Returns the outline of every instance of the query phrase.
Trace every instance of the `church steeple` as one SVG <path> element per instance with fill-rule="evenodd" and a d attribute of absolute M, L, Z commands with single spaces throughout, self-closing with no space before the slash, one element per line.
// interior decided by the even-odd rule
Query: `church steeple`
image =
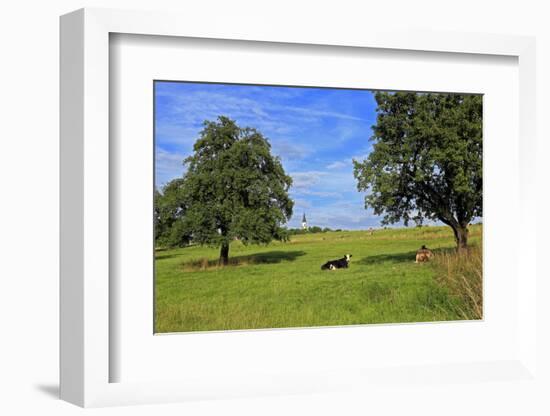
<path fill-rule="evenodd" d="M 303 229 L 307 229 L 307 222 L 305 214 L 305 211 L 303 214 L 302 223 L 302 227 Z"/>

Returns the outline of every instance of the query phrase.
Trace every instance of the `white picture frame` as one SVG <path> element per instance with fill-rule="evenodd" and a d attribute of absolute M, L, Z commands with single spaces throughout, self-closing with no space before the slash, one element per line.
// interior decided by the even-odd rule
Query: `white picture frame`
<path fill-rule="evenodd" d="M 298 375 L 287 372 L 276 376 L 242 379 L 236 382 L 233 374 L 221 374 L 214 379 L 193 377 L 183 381 L 111 382 L 110 365 L 119 358 L 110 348 L 110 308 L 114 308 L 109 278 L 112 261 L 109 257 L 110 197 L 110 172 L 113 168 L 109 155 L 109 36 L 114 33 L 293 44 L 417 51 L 428 51 L 441 54 L 503 55 L 517 58 L 519 69 L 519 126 L 520 148 L 519 213 L 527 213 L 534 202 L 535 189 L 529 178 L 535 168 L 535 42 L 533 38 L 503 35 L 401 31 L 390 28 L 385 32 L 373 29 L 332 32 L 313 26 L 307 31 L 287 29 L 283 31 L 276 25 L 241 27 L 238 34 L 230 22 L 219 21 L 208 27 L 190 16 L 159 13 L 97 9 L 83 9 L 61 17 L 61 259 L 60 352 L 61 398 L 83 407 L 193 400 L 198 398 L 247 397 L 257 395 L 315 393 L 353 389 L 385 383 L 398 383 L 411 378 L 411 371 L 388 368 L 371 369 L 368 373 L 344 368 L 321 374 L 314 372 Z M 475 376 L 476 372 L 500 374 L 508 381 L 537 383 L 536 288 L 535 252 L 527 242 L 536 240 L 536 218 L 532 215 L 521 215 L 518 226 L 518 262 L 523 274 L 517 294 L 518 343 L 516 355 L 507 360 L 465 363 L 459 366 L 449 362 L 425 366 L 420 362 L 412 373 L 428 385 L 440 377 L 447 381 L 459 380 L 479 384 L 485 377 Z"/>

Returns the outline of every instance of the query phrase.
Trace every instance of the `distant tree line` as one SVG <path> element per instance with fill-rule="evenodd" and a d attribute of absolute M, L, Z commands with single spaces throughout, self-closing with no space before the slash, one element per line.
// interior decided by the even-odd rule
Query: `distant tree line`
<path fill-rule="evenodd" d="M 300 228 L 292 228 L 287 230 L 287 231 L 290 236 L 293 235 L 298 235 L 316 233 L 321 233 L 332 232 L 332 231 L 339 232 L 343 230 L 341 229 L 332 229 L 328 227 L 320 228 L 322 227 L 316 226 L 311 226 L 306 229 Z"/>

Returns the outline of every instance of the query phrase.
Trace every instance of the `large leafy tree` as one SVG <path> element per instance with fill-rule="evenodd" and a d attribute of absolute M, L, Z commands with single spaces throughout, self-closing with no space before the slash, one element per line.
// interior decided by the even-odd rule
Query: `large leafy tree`
<path fill-rule="evenodd" d="M 292 216 L 293 202 L 287 195 L 293 180 L 285 172 L 279 158 L 272 156 L 270 142 L 258 131 L 251 128 L 241 128 L 232 120 L 221 115 L 216 121 L 205 121 L 203 129 L 194 145 L 194 153 L 183 161 L 187 169 L 182 179 L 178 179 L 178 188 L 177 205 L 182 211 L 182 229 L 190 233 L 193 242 L 220 247 L 220 264 L 228 264 L 230 242 L 238 237 L 244 244 L 253 243 L 268 243 L 274 239 L 285 239 L 285 232 L 282 226 Z"/>
<path fill-rule="evenodd" d="M 354 161 L 354 175 L 358 181 L 358 190 L 369 192 L 365 198 L 365 207 L 371 207 L 377 215 L 384 214 L 384 225 L 402 220 L 407 225 L 412 220 L 421 225 L 425 219 L 438 220 L 452 228 L 458 249 L 467 248 L 468 234 L 468 224 L 476 217 L 482 217 L 482 97 L 477 95 L 445 94 L 424 94 L 400 92 L 394 93 L 378 92 L 374 95 L 377 103 L 377 120 L 373 128 L 373 150 L 365 161 Z"/>

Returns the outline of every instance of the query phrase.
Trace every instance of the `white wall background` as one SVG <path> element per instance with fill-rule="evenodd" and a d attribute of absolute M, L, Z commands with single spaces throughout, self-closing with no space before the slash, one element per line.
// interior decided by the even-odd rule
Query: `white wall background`
<path fill-rule="evenodd" d="M 549 103 L 546 97 L 550 95 L 550 13 L 545 10 L 545 1 L 493 1 L 463 0 L 459 2 L 394 0 L 390 1 L 312 1 L 282 0 L 268 2 L 239 0 L 226 1 L 114 0 L 48 0 L 4 1 L 0 7 L 0 180 L 3 193 L 0 208 L 0 315 L 2 326 L 0 349 L 0 413 L 8 415 L 41 413 L 61 415 L 76 414 L 84 411 L 56 399 L 58 386 L 58 63 L 58 19 L 60 15 L 81 7 L 104 7 L 165 10 L 175 10 L 193 14 L 207 23 L 210 13 L 226 15 L 238 24 L 241 19 L 273 20 L 281 22 L 281 31 L 288 25 L 299 25 L 305 29 L 311 24 L 329 27 L 379 25 L 386 21 L 399 22 L 406 26 L 458 31 L 536 35 L 538 52 L 538 99 L 539 171 L 537 179 L 540 192 L 538 228 L 539 274 L 549 277 L 548 266 L 543 263 L 550 228 L 544 221 L 550 183 L 545 155 L 550 151 Z M 383 397 L 342 393 L 326 395 L 252 399 L 91 410 L 100 415 L 155 414 L 241 415 L 288 414 L 410 414 L 549 414 L 550 405 L 540 398 L 543 392 L 502 383 L 481 391 L 465 384 L 437 387 L 441 394 L 428 396 L 422 388 L 414 389 L 405 397 L 394 397 L 390 386 Z M 542 345 L 541 364 L 548 367 L 549 331 L 541 331 Z M 539 307 L 547 324 L 550 309 L 544 302 Z M 538 289 L 540 293 L 550 293 L 550 285 L 543 281 Z"/>

